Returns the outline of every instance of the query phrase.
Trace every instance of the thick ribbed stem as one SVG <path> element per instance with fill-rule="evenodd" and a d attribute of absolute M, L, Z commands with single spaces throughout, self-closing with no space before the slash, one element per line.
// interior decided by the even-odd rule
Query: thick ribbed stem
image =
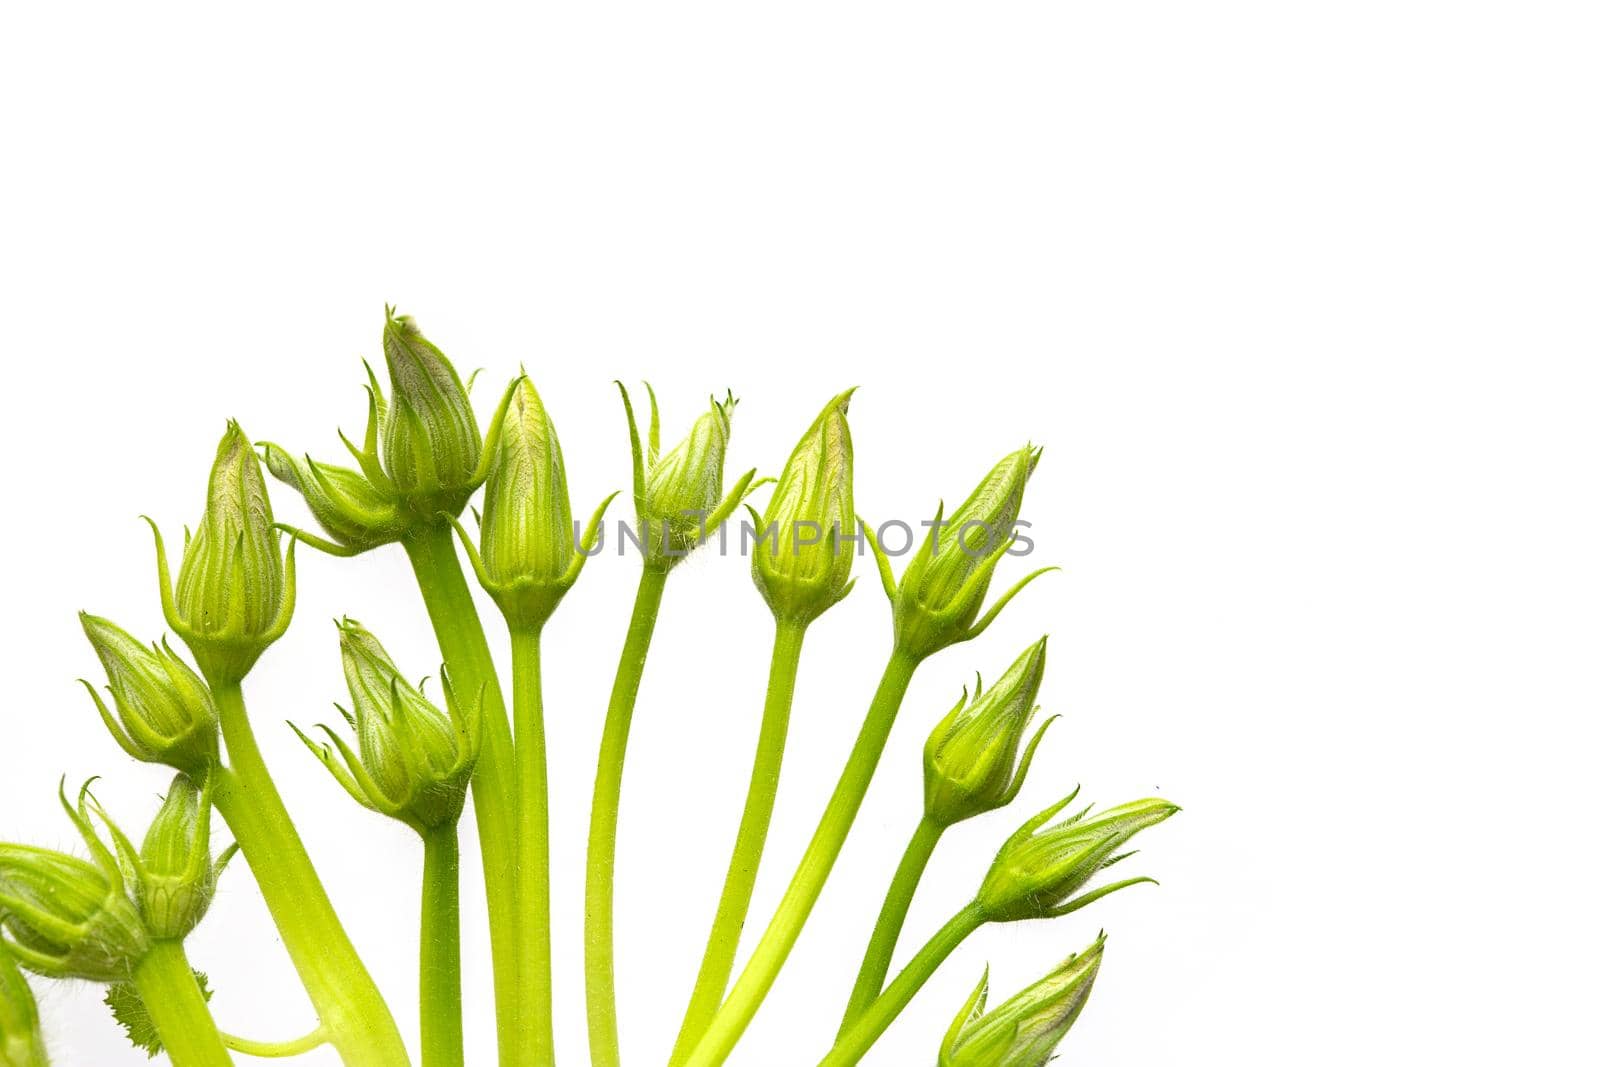
<path fill-rule="evenodd" d="M 424 865 L 422 889 L 419 973 L 420 1009 L 422 1040 L 422 1067 L 462 1067 L 464 1062 L 461 981 L 458 832 L 455 823 L 430 830 L 424 837 Z"/>
<path fill-rule="evenodd" d="M 540 637 L 538 629 L 513 629 L 511 635 L 513 666 L 513 706 L 519 806 L 517 819 L 519 858 L 517 874 L 519 961 L 522 970 L 519 981 L 523 1020 L 515 1062 L 532 1067 L 550 1067 L 555 1063 L 551 955 L 550 871 L 548 776 L 542 691 Z"/>
<path fill-rule="evenodd" d="M 180 941 L 156 941 L 134 969 L 132 979 L 173 1067 L 231 1067 L 233 1061 L 226 1050 Z"/>

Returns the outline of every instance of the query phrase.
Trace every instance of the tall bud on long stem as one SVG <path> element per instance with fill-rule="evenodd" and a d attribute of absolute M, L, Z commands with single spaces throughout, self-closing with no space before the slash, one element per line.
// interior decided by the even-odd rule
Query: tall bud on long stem
<path fill-rule="evenodd" d="M 797 444 L 781 474 L 764 514 L 751 513 L 761 536 L 751 564 L 755 582 L 777 618 L 804 624 L 810 623 L 850 592 L 853 547 L 857 525 L 853 497 L 853 450 L 847 418 L 852 389 L 831 400 Z"/>
<path fill-rule="evenodd" d="M 169 625 L 191 648 L 204 676 L 214 685 L 240 682 L 263 652 L 285 632 L 293 613 L 295 590 L 292 542 L 286 557 L 280 553 L 280 535 L 276 529 L 258 457 L 237 422 L 230 422 L 218 447 L 209 481 L 205 513 L 192 534 L 187 537 L 175 589 L 172 585 L 160 530 L 155 531 L 163 609 Z"/>

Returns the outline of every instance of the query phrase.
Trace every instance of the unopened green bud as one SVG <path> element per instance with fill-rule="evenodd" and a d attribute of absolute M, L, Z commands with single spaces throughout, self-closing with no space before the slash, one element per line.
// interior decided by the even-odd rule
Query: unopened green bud
<path fill-rule="evenodd" d="M 640 540 L 645 543 L 647 563 L 664 569 L 674 565 L 709 537 L 728 517 L 749 492 L 755 476 L 754 469 L 743 475 L 729 493 L 723 494 L 724 465 L 731 429 L 731 418 L 736 402 L 730 393 L 723 401 L 711 400 L 710 409 L 697 420 L 687 437 L 664 456 L 660 454 L 659 414 L 654 393 L 650 389 L 651 415 L 647 452 L 643 451 L 629 396 L 619 383 L 628 420 L 633 457 L 633 485 Z"/>
<path fill-rule="evenodd" d="M 917 659 L 982 633 L 1016 592 L 1043 571 L 1030 574 L 999 599 L 982 618 L 978 618 L 995 569 L 1012 545 L 1026 486 L 1041 453 L 1030 445 L 1003 458 L 956 511 L 945 519 L 942 506 L 930 526 L 929 533 L 897 584 L 880 549 L 875 546 L 886 589 L 893 602 L 897 645 Z"/>
<path fill-rule="evenodd" d="M 274 443 L 262 444 L 270 473 L 299 492 L 327 537 L 293 529 L 296 538 L 334 555 L 349 556 L 400 540 L 415 528 L 459 516 L 484 478 L 507 401 L 503 401 L 489 427 L 487 446 L 481 439 L 467 388 L 446 356 L 422 335 L 413 320 L 387 309 L 382 344 L 392 389 L 388 397 L 368 366 L 366 432 L 360 447 L 340 434 L 358 467 L 351 469 L 295 456 Z"/>
<path fill-rule="evenodd" d="M 479 719 L 476 699 L 464 710 L 446 673 L 443 678 L 448 714 L 429 701 L 418 688 L 406 681 L 376 638 L 358 623 L 348 618 L 339 624 L 344 672 L 352 703 L 351 710 L 339 709 L 357 736 L 355 750 L 328 727 L 321 727 L 331 744 L 315 742 L 297 729 L 302 740 L 355 800 L 369 808 L 404 822 L 421 832 L 459 820 L 478 753 Z"/>
<path fill-rule="evenodd" d="M 761 539 L 751 564 L 755 582 L 777 617 L 809 624 L 849 592 L 856 521 L 853 498 L 853 448 L 846 418 L 852 389 L 834 398 L 820 413 L 792 452 L 763 515 L 754 515 Z"/>
<path fill-rule="evenodd" d="M 984 1012 L 988 989 L 987 975 L 964 1007 L 946 1037 L 939 1056 L 939 1067 L 1040 1067 L 1048 1062 L 1085 1007 L 1102 962 L 1105 939 L 1103 933 L 1087 951 L 1069 958 L 1048 975 L 988 1013 Z"/>
<path fill-rule="evenodd" d="M 1161 799 L 1144 799 L 1117 807 L 1090 818 L 1088 808 L 1053 826 L 1040 828 L 1076 798 L 1077 791 L 1030 820 L 1002 846 L 979 892 L 975 903 L 988 921 L 1012 921 L 1055 916 L 1070 913 L 1108 894 L 1151 879 L 1137 877 L 1078 895 L 1094 876 L 1132 854 L 1120 851 L 1137 832 L 1166 820 L 1179 810 L 1177 806 Z"/>
<path fill-rule="evenodd" d="M 25 967 L 47 977 L 109 982 L 124 980 L 148 950 L 151 941 L 137 908 L 127 895 L 124 878 L 112 853 L 96 836 L 88 818 L 86 785 L 75 810 L 62 794 L 61 802 L 88 846 L 94 862 L 46 849 L 10 844 L 0 845 L 0 927 L 9 938 L 7 949 Z"/>
<path fill-rule="evenodd" d="M 4 943 L 0 940 L 0 1067 L 48 1067 L 48 1059 L 40 1028 L 36 1001 L 28 985 Z"/>
<path fill-rule="evenodd" d="M 1048 722 L 1035 733 L 1019 763 L 1018 756 L 1027 727 L 1038 710 L 1035 703 L 1044 672 L 1046 639 L 1026 649 L 991 688 L 983 690 L 981 678 L 969 704 L 966 695 L 931 732 L 924 749 L 925 813 L 929 820 L 946 827 L 1009 804 L 1020 790 Z"/>
<path fill-rule="evenodd" d="M 115 715 L 89 683 L 84 682 L 109 732 L 126 752 L 140 761 L 163 764 L 191 773 L 202 774 L 219 759 L 218 713 L 207 685 L 165 642 L 146 646 L 108 620 L 81 613 L 80 622 L 106 673 Z"/>
<path fill-rule="evenodd" d="M 214 863 L 210 848 L 210 823 L 213 797 L 209 778 L 204 789 L 197 788 L 187 776 L 180 774 L 174 777 L 162 806 L 148 828 L 142 847 L 136 850 L 131 841 L 99 807 L 94 809 L 110 833 L 147 930 L 153 938 L 182 940 L 200 923 L 212 902 L 220 875 L 237 848 L 232 846 Z"/>
<path fill-rule="evenodd" d="M 468 393 L 453 365 L 436 346 L 427 340 L 409 316 L 396 316 L 390 308 L 383 335 L 383 349 L 393 389 L 381 439 L 384 467 L 396 490 L 420 512 L 458 514 L 484 477 L 478 472 L 482 443 Z"/>
<path fill-rule="evenodd" d="M 203 674 L 215 685 L 241 681 L 262 653 L 286 631 L 293 611 L 295 589 L 292 542 L 286 560 L 281 552 L 259 459 L 237 422 L 230 422 L 220 443 L 210 477 L 205 513 L 192 535 L 187 536 L 175 590 L 171 584 L 165 548 L 158 530 L 156 536 L 163 608 L 169 624 L 191 648 Z"/>
<path fill-rule="evenodd" d="M 513 627 L 539 627 L 547 620 L 579 575 L 593 547 L 604 511 L 615 494 L 605 500 L 591 519 L 580 548 L 573 520 L 561 448 L 551 419 L 531 381 L 525 375 L 513 383 L 501 428 L 490 455 L 481 526 L 481 552 L 458 522 L 456 527 L 482 584 L 490 592 Z"/>

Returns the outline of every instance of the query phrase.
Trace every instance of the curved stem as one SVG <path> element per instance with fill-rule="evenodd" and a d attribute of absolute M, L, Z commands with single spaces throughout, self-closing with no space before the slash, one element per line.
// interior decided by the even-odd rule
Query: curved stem
<path fill-rule="evenodd" d="M 924 817 L 911 837 L 891 883 L 867 948 L 839 1030 L 839 1037 L 843 1037 L 849 1028 L 877 999 L 891 967 L 894 951 L 916 891 L 945 827 Z"/>
<path fill-rule="evenodd" d="M 735 985 L 687 1062 L 690 1067 L 716 1067 L 724 1062 L 759 1009 L 800 934 L 823 889 L 854 823 L 919 660 L 898 647 L 890 658 L 851 753 L 822 818 L 781 903 Z"/>
<path fill-rule="evenodd" d="M 132 979 L 173 1067 L 231 1067 L 232 1061 L 222 1041 L 180 941 L 155 941 L 146 955 L 134 968 Z"/>
<path fill-rule="evenodd" d="M 735 962 L 740 936 L 746 921 L 775 803 L 805 628 L 805 624 L 780 619 L 777 624 L 760 734 L 746 802 L 722 892 L 698 976 L 670 1061 L 674 1067 L 684 1062 L 706 1030 L 719 1007 Z"/>
<path fill-rule="evenodd" d="M 348 1067 L 399 1067 L 410 1063 L 399 1033 L 382 996 L 342 926 L 267 769 L 248 720 L 240 687 L 234 683 L 213 688 L 230 765 L 215 772 L 213 803 L 228 824 L 252 872 L 280 934 L 329 1040 Z"/>
<path fill-rule="evenodd" d="M 301 1038 L 283 1042 L 270 1042 L 249 1040 L 220 1031 L 221 1039 L 226 1049 L 256 1058 L 286 1058 L 301 1055 L 327 1043 L 327 1037 L 321 1027 Z"/>
<path fill-rule="evenodd" d="M 540 637 L 539 630 L 511 630 L 516 767 L 518 782 L 518 837 L 519 859 L 517 871 L 519 985 L 523 1017 L 514 1062 L 532 1067 L 549 1067 L 554 1064 L 553 1005 L 551 958 L 550 869 L 547 759 L 542 692 Z"/>
<path fill-rule="evenodd" d="M 402 542 L 409 558 L 441 652 L 458 693 L 469 699 L 481 697 L 482 732 L 479 755 L 472 781 L 473 805 L 478 826 L 489 918 L 500 1063 L 524 1067 L 511 1057 L 521 1027 L 518 982 L 515 883 L 517 844 L 515 836 L 516 781 L 513 775 L 513 741 L 503 695 L 485 635 L 456 553 L 449 525 L 437 524 L 418 528 Z"/>
<path fill-rule="evenodd" d="M 883 994 L 850 1026 L 818 1067 L 853 1067 L 871 1048 L 954 950 L 985 922 L 975 905 L 969 905 L 958 913 L 928 941 Z"/>
<path fill-rule="evenodd" d="M 647 563 L 642 570 L 636 599 L 613 686 L 604 727 L 593 798 L 587 856 L 585 913 L 586 997 L 592 1067 L 618 1067 L 620 1061 L 614 968 L 614 885 L 618 815 L 623 764 L 635 703 L 668 572 L 664 567 Z"/>
<path fill-rule="evenodd" d="M 430 830 L 424 837 L 424 863 L 422 891 L 419 989 L 423 1067 L 461 1067 L 464 1062 L 462 1015 L 459 890 L 459 849 L 457 828 L 454 823 Z"/>

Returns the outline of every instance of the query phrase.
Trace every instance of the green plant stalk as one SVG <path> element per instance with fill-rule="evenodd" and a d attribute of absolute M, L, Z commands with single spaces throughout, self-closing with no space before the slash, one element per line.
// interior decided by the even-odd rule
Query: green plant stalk
<path fill-rule="evenodd" d="M 419 988 L 422 1048 L 421 1067 L 464 1067 L 462 1015 L 459 889 L 459 847 L 457 827 L 452 823 L 432 829 L 424 837 L 424 863 L 422 891 Z"/>
<path fill-rule="evenodd" d="M 386 1003 L 343 928 L 266 767 L 248 720 L 241 690 L 236 683 L 213 688 L 230 765 L 215 772 L 214 805 L 224 817 L 254 875 L 264 899 L 327 1036 L 347 1067 L 402 1067 L 410 1061 Z"/>
<path fill-rule="evenodd" d="M 614 887 L 618 815 L 624 757 L 635 704 L 668 573 L 666 567 L 646 561 L 641 574 L 637 594 L 613 686 L 603 732 L 593 797 L 587 855 L 585 912 L 586 1002 L 592 1067 L 620 1067 L 614 963 Z"/>
<path fill-rule="evenodd" d="M 854 823 L 919 660 L 897 647 L 890 657 L 850 755 L 821 820 L 779 906 L 738 980 L 688 1061 L 689 1067 L 718 1067 L 726 1060 L 763 1002 L 799 936 L 822 891 Z"/>
<path fill-rule="evenodd" d="M 231 1067 L 232 1061 L 224 1045 L 180 940 L 156 940 L 133 970 L 132 979 L 173 1067 Z"/>
<path fill-rule="evenodd" d="M 740 936 L 746 921 L 774 809 L 794 695 L 794 691 L 806 624 L 779 618 L 776 628 L 761 728 L 745 806 L 721 895 L 699 973 L 670 1061 L 671 1067 L 682 1065 L 706 1031 L 720 1004 L 735 962 Z"/>
<path fill-rule="evenodd" d="M 522 969 L 519 985 L 524 1014 L 513 1063 L 549 1067 L 555 1063 L 553 1022 L 548 775 L 542 689 L 540 630 L 514 628 L 511 634 L 518 807 L 517 831 L 519 854 L 516 897 L 519 903 L 518 960 Z"/>
<path fill-rule="evenodd" d="M 967 937 L 984 925 L 985 919 L 975 904 L 968 904 L 931 938 L 883 993 L 846 1031 L 818 1067 L 853 1067 L 871 1048 L 943 963 Z"/>
<path fill-rule="evenodd" d="M 410 560 L 443 657 L 457 691 L 466 699 L 481 699 L 482 732 L 479 755 L 471 786 L 480 840 L 489 918 L 500 1062 L 508 1067 L 527 1067 L 510 1056 L 517 1046 L 522 1017 L 516 926 L 519 912 L 515 881 L 518 858 L 515 832 L 516 782 L 513 773 L 514 748 L 503 695 L 479 616 L 456 554 L 452 530 L 446 524 L 421 526 L 401 542 Z"/>
<path fill-rule="evenodd" d="M 257 1058 L 288 1058 L 304 1054 L 327 1043 L 325 1034 L 319 1029 L 300 1038 L 282 1042 L 273 1042 L 244 1039 L 225 1032 L 221 1033 L 223 1044 L 230 1050 Z"/>
<path fill-rule="evenodd" d="M 895 949 L 913 899 L 927 866 L 946 827 L 924 817 L 912 835 L 890 885 L 863 959 L 838 1034 L 841 1039 L 849 1028 L 876 1000 L 889 973 Z"/>

